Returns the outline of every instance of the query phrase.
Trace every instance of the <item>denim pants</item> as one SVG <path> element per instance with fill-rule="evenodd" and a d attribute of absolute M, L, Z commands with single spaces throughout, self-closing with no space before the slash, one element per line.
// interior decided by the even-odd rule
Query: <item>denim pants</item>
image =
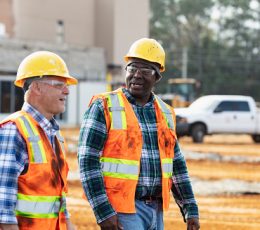
<path fill-rule="evenodd" d="M 162 202 L 160 201 L 147 201 L 149 202 L 139 200 L 135 200 L 136 213 L 132 214 L 120 213 L 118 213 L 119 222 L 123 225 L 124 230 L 164 230 L 163 217 Z"/>

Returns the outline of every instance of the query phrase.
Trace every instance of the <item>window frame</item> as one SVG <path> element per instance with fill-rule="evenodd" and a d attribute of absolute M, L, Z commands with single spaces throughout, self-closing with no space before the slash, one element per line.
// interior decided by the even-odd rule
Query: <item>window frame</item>
<path fill-rule="evenodd" d="M 245 100 L 235 100 L 237 101 L 231 100 L 223 100 L 217 105 L 216 109 L 220 109 L 220 111 L 225 112 L 251 112 L 249 102 Z M 228 110 L 224 108 L 227 107 L 227 105 L 225 105 L 221 107 L 224 103 L 229 104 L 228 108 L 231 108 Z"/>
<path fill-rule="evenodd" d="M 17 111 L 22 108 L 23 100 L 24 95 L 22 89 L 19 89 L 21 88 L 15 86 L 13 83 L 14 78 L 10 77 L 6 77 L 0 76 L 0 113 L 5 114 L 13 113 L 13 112 Z M 7 83 L 8 84 L 7 88 L 8 87 L 7 91 L 10 93 L 9 105 L 8 106 L 8 111 L 5 111 L 3 107 L 4 106 L 6 106 L 2 104 L 5 103 L 3 97 L 4 99 L 4 96 L 5 92 L 3 92 L 2 87 L 3 83 Z M 19 102 L 18 100 L 18 105 L 16 105 L 16 100 L 21 98 L 23 99 Z M 8 103 L 7 101 L 6 103 Z"/>

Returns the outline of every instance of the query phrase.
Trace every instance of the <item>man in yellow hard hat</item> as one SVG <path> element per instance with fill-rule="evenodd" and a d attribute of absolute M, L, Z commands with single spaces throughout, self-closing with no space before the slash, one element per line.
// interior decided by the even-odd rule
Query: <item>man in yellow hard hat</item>
<path fill-rule="evenodd" d="M 161 72 L 165 71 L 165 52 L 161 45 L 154 39 L 142 38 L 133 43 L 125 57 L 126 65 L 126 88 L 121 88 L 112 92 L 104 93 L 93 97 L 85 114 L 80 133 L 78 155 L 81 179 L 85 193 L 96 217 L 98 223 L 102 229 L 147 230 L 160 230 L 164 229 L 163 212 L 169 208 L 171 191 L 180 209 L 189 230 L 196 230 L 200 229 L 198 209 L 192 189 L 184 157 L 180 149 L 176 134 L 174 110 L 151 91 L 162 76 Z"/>
<path fill-rule="evenodd" d="M 64 140 L 59 131 L 59 126 L 53 116 L 65 111 L 65 107 L 66 99 L 69 93 L 69 85 L 77 84 L 77 79 L 69 75 L 67 67 L 62 58 L 54 53 L 46 51 L 39 51 L 31 54 L 22 61 L 18 69 L 15 85 L 24 89 L 25 93 L 24 99 L 25 101 L 21 110 L 9 116 L 0 123 L 0 229 L 7 230 L 47 230 L 67 229 L 71 230 L 75 229 L 70 221 L 66 205 L 67 182 L 68 166 L 66 160 L 64 148 Z"/>

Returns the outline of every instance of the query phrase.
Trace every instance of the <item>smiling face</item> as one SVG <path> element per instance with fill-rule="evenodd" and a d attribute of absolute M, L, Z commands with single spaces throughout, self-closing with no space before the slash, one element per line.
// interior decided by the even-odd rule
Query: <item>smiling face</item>
<path fill-rule="evenodd" d="M 56 115 L 65 111 L 65 108 L 66 98 L 69 93 L 69 90 L 65 80 L 63 78 L 57 77 L 49 77 L 47 78 L 46 79 L 46 83 L 44 80 L 43 82 L 39 81 L 38 83 L 41 84 L 42 94 L 42 105 L 43 105 L 46 112 L 51 115 L 51 116 Z"/>
<path fill-rule="evenodd" d="M 41 113 L 48 119 L 50 120 L 53 116 L 63 112 L 65 111 L 65 108 L 66 98 L 69 93 L 69 90 L 65 79 L 57 76 L 48 76 L 38 80 L 33 81 L 31 87 L 32 92 L 31 93 L 28 102 L 30 103 Z"/>
<path fill-rule="evenodd" d="M 135 98 L 138 104 L 143 105 L 147 103 L 151 95 L 152 90 L 157 81 L 157 76 L 156 72 L 150 64 L 149 66 L 149 62 L 142 60 L 134 58 L 133 57 L 130 61 L 131 65 L 130 63 L 126 68 L 126 87 L 134 98 Z"/>

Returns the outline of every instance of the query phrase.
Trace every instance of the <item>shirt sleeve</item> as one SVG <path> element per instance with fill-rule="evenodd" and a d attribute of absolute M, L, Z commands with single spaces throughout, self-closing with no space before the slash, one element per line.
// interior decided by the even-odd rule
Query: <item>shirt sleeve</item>
<path fill-rule="evenodd" d="M 11 224 L 17 224 L 17 220 L 15 214 L 15 208 L 17 200 L 18 177 L 24 169 L 24 165 L 28 162 L 28 156 L 26 150 L 26 146 L 15 124 L 10 122 L 10 123 L 5 124 L 0 127 L 0 185 L 0 223 Z"/>
<path fill-rule="evenodd" d="M 183 216 L 185 222 L 188 218 L 198 218 L 199 216 L 198 208 L 194 195 L 189 177 L 185 159 L 180 149 L 178 141 L 176 139 L 176 144 L 174 150 L 175 154 L 173 164 L 173 177 L 172 175 L 173 182 L 172 189 L 171 189 L 175 200 L 179 207 Z"/>
<path fill-rule="evenodd" d="M 84 191 L 87 198 L 93 210 L 96 217 L 98 223 L 103 221 L 116 214 L 115 210 L 114 210 L 109 201 L 106 193 L 101 169 L 100 160 L 107 137 L 107 131 L 105 118 L 104 113 L 104 108 L 101 100 L 99 99 L 94 101 L 86 112 L 82 123 L 81 128 L 79 140 L 78 153 L 78 157 L 80 172 L 80 176 Z"/>
<path fill-rule="evenodd" d="M 66 219 L 70 219 L 70 214 L 67 209 L 67 204 L 64 211 L 65 217 Z"/>

